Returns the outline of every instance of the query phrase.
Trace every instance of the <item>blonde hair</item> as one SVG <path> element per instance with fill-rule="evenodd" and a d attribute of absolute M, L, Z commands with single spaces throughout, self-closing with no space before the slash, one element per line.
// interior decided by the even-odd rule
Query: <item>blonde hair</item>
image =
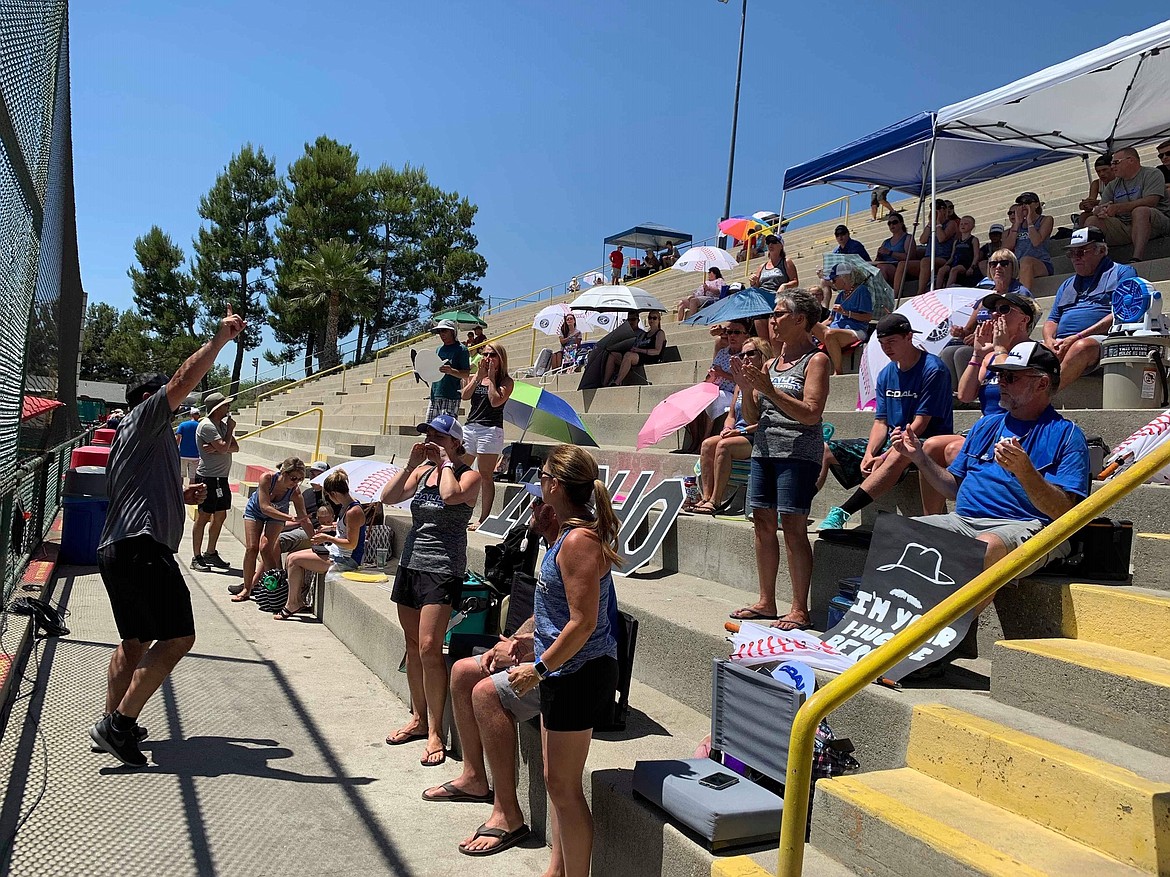
<path fill-rule="evenodd" d="M 611 566 L 621 566 L 622 562 L 616 544 L 621 525 L 613 510 L 606 485 L 600 480 L 597 463 L 588 452 L 577 446 L 561 444 L 555 447 L 550 453 L 545 463 L 545 470 L 559 482 L 564 489 L 569 500 L 576 506 L 587 508 L 592 499 L 594 506 L 593 517 L 574 517 L 561 522 L 562 530 L 573 527 L 581 527 L 593 531 L 599 538 L 603 555 Z"/>
<path fill-rule="evenodd" d="M 988 258 L 988 262 L 1009 260 L 1011 264 L 1011 277 L 1014 281 L 1019 275 L 1019 265 L 1018 258 L 1011 249 L 1002 248 L 993 252 Z"/>
<path fill-rule="evenodd" d="M 769 340 L 758 336 L 753 336 L 744 342 L 745 347 L 749 343 L 754 345 L 755 349 L 760 352 L 765 362 L 773 358 L 774 355 L 772 346 Z"/>
<path fill-rule="evenodd" d="M 283 475 L 291 472 L 295 472 L 299 471 L 303 476 L 306 472 L 306 468 L 305 464 L 300 458 L 294 457 L 288 457 L 280 465 L 278 470 L 279 474 Z"/>
<path fill-rule="evenodd" d="M 499 361 L 499 368 L 497 372 L 496 383 L 498 389 L 502 388 L 512 381 L 509 374 L 508 357 L 507 352 L 504 346 L 494 341 L 489 341 L 482 346 L 481 351 L 481 356 L 483 350 L 490 349 L 495 352 Z"/>

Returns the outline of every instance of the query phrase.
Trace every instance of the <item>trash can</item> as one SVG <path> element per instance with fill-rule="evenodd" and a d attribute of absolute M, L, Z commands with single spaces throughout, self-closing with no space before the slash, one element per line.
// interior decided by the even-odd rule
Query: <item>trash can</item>
<path fill-rule="evenodd" d="M 64 563 L 78 565 L 95 565 L 97 561 L 97 551 L 108 508 L 106 480 L 106 470 L 104 466 L 80 466 L 69 469 L 66 474 L 63 493 L 63 515 L 60 559 Z"/>
<path fill-rule="evenodd" d="M 1101 364 L 1103 368 L 1102 408 L 1107 410 L 1128 409 L 1152 409 L 1166 407 L 1166 365 L 1170 351 L 1170 336 L 1153 335 L 1143 336 L 1119 335 L 1103 340 Z"/>
<path fill-rule="evenodd" d="M 116 433 L 115 429 L 103 428 L 95 430 L 92 443 L 97 446 L 110 446 Z"/>
<path fill-rule="evenodd" d="M 111 447 L 107 445 L 87 445 L 74 449 L 71 453 L 70 468 L 82 467 L 107 467 Z"/>

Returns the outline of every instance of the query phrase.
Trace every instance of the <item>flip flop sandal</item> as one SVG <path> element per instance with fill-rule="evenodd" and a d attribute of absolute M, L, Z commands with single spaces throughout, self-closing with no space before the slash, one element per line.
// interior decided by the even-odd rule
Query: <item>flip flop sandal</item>
<path fill-rule="evenodd" d="M 418 740 L 424 740 L 428 738 L 428 733 L 405 732 L 397 731 L 385 738 L 386 745 L 394 746 L 401 745 Z"/>
<path fill-rule="evenodd" d="M 459 851 L 465 855 L 475 857 L 490 856 L 508 849 L 527 839 L 531 832 L 529 826 L 525 824 L 511 832 L 498 828 L 488 828 L 485 823 L 476 830 L 473 839 L 484 837 L 499 839 L 500 843 L 492 847 L 481 850 L 469 850 L 462 844 L 458 845 Z"/>
<path fill-rule="evenodd" d="M 242 591 L 230 597 L 231 602 L 236 603 L 248 602 L 251 598 L 250 593 Z"/>
<path fill-rule="evenodd" d="M 425 767 L 436 767 L 444 764 L 446 760 L 447 756 L 445 748 L 441 748 L 438 750 L 426 750 L 423 757 L 420 760 L 420 764 Z M 440 760 L 434 762 L 427 760 L 431 757 L 439 754 L 443 755 Z"/>
<path fill-rule="evenodd" d="M 782 618 L 778 618 L 774 624 L 770 625 L 770 628 L 783 631 L 791 631 L 798 630 L 802 631 L 811 629 L 811 624 L 807 621 L 799 621 L 786 615 Z"/>
<path fill-rule="evenodd" d="M 486 795 L 476 795 L 460 789 L 451 782 L 445 782 L 438 787 L 448 794 L 434 795 L 429 795 L 424 791 L 421 796 L 423 800 L 434 802 L 457 802 L 494 803 L 494 793 L 490 789 Z"/>
<path fill-rule="evenodd" d="M 772 615 L 764 614 L 750 607 L 744 607 L 729 614 L 729 618 L 740 621 L 746 621 L 775 620 L 779 619 L 779 615 Z"/>
<path fill-rule="evenodd" d="M 286 607 L 281 608 L 278 612 L 273 615 L 273 619 L 279 621 L 285 621 L 289 620 L 294 616 L 304 611 L 308 607 L 302 606 L 295 610 L 290 610 Z"/>

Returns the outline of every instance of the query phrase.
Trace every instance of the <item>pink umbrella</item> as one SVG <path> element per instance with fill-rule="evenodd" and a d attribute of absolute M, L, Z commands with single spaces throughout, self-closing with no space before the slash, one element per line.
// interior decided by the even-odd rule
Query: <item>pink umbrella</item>
<path fill-rule="evenodd" d="M 655 406 L 639 433 L 636 448 L 640 450 L 646 447 L 657 443 L 689 423 L 719 396 L 719 388 L 717 384 L 704 382 L 677 392 L 664 399 Z"/>

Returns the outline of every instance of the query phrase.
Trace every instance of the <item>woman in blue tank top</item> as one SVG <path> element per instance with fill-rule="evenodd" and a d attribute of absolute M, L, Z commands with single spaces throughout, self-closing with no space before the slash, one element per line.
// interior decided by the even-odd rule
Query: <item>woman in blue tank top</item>
<path fill-rule="evenodd" d="M 290 457 L 283 461 L 277 472 L 261 477 L 256 491 L 248 500 L 243 515 L 243 522 L 246 542 L 243 563 L 243 590 L 230 598 L 235 603 L 249 600 L 252 589 L 264 571 L 280 567 L 279 535 L 287 522 L 299 522 L 308 533 L 314 528 L 307 515 L 299 486 L 306 476 L 305 465 L 301 459 Z M 262 561 L 257 569 L 257 558 Z"/>
<path fill-rule="evenodd" d="M 535 594 L 535 663 L 519 664 L 509 672 L 509 684 L 520 698 L 538 684 L 540 690 L 542 735 L 547 786 L 555 814 L 552 846 L 560 851 L 567 874 L 587 874 L 591 858 L 593 823 L 581 783 L 594 726 L 611 716 L 618 675 L 616 640 L 608 619 L 608 604 L 612 590 L 612 566 L 620 562 L 615 543 L 620 527 L 594 458 L 577 446 L 559 445 L 549 455 L 541 471 L 540 485 L 544 502 L 553 508 L 562 524 L 561 535 L 544 556 Z M 593 502 L 596 514 L 588 509 Z"/>
<path fill-rule="evenodd" d="M 1043 214 L 1043 206 L 1035 192 L 1024 192 L 1016 200 L 1012 226 L 1004 233 L 1003 246 L 1014 251 L 1019 263 L 1019 282 L 1030 289 L 1035 278 L 1051 276 L 1054 269 L 1046 243 L 1053 233 L 1054 219 Z"/>
<path fill-rule="evenodd" d="M 321 555 L 313 548 L 289 553 L 285 562 L 289 588 L 286 605 L 273 616 L 275 620 L 284 621 L 304 610 L 303 592 L 306 572 L 325 573 L 335 566 L 340 570 L 356 570 L 360 565 L 365 548 L 366 517 L 360 503 L 351 496 L 347 473 L 339 469 L 326 476 L 323 486 L 325 496 L 331 504 L 341 510 L 337 520 L 337 535 L 332 535 L 322 532 L 315 532 L 311 539 L 314 546 L 325 546 L 327 553 Z"/>
<path fill-rule="evenodd" d="M 924 293 L 933 279 L 936 271 L 950 261 L 954 246 L 954 239 L 959 235 L 959 224 L 947 202 L 940 200 L 935 201 L 934 226 L 923 230 L 920 240 L 924 252 L 917 271 L 918 285 L 918 294 Z M 934 238 L 934 260 L 931 262 L 931 239 L 932 233 Z"/>

